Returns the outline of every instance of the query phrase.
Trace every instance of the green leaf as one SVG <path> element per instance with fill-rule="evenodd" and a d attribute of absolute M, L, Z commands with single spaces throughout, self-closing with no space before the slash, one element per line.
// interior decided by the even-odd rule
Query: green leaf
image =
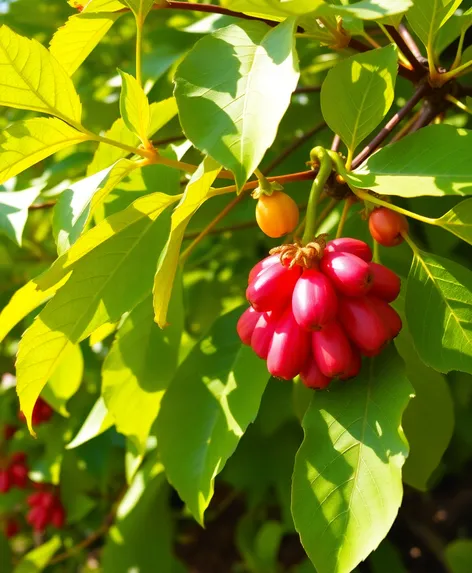
<path fill-rule="evenodd" d="M 413 0 L 363 0 L 352 4 L 330 6 L 330 11 L 336 14 L 343 15 L 350 15 L 363 20 L 376 20 L 405 13 L 413 4 Z"/>
<path fill-rule="evenodd" d="M 378 194 L 407 197 L 457 195 L 472 195 L 472 162 L 468 161 L 472 142 L 472 132 L 447 125 L 432 125 L 424 128 L 392 144 L 388 145 L 373 155 L 362 165 L 347 176 L 349 184 L 361 188 L 370 189 Z"/>
<path fill-rule="evenodd" d="M 45 158 L 67 147 L 89 140 L 89 136 L 76 130 L 57 118 L 34 118 L 14 123 L 0 133 L 0 183 L 4 182 Z"/>
<path fill-rule="evenodd" d="M 262 396 L 269 377 L 264 360 L 260 360 L 250 348 L 241 345 L 236 329 L 236 324 L 241 312 L 240 307 L 217 320 L 209 332 L 192 350 L 180 367 L 162 401 L 157 423 L 157 435 L 160 453 L 168 478 L 199 523 L 203 524 L 204 513 L 213 495 L 215 477 L 223 468 L 228 458 L 232 455 L 248 426 L 256 417 Z"/>
<path fill-rule="evenodd" d="M 469 199 L 458 204 L 437 220 L 436 224 L 457 236 L 468 243 L 472 245 L 472 199 Z"/>
<path fill-rule="evenodd" d="M 435 38 L 439 30 L 454 13 L 458 6 L 461 4 L 462 0 L 415 0 L 407 15 L 407 19 L 410 26 L 426 47 L 432 49 Z"/>
<path fill-rule="evenodd" d="M 413 390 L 405 375 L 403 363 L 391 345 L 381 356 L 365 361 L 362 371 L 353 383 L 334 383 L 328 392 L 316 392 L 303 421 L 305 437 L 296 457 L 292 485 L 292 514 L 304 548 L 319 573 L 349 573 L 376 548 L 388 532 L 396 517 L 402 498 L 401 470 L 408 453 L 408 448 L 401 426 L 401 419 Z"/>
<path fill-rule="evenodd" d="M 225 7 L 237 12 L 274 16 L 278 18 L 282 18 L 301 15 L 313 12 L 324 5 L 324 0 L 224 0 L 220 3 Z"/>
<path fill-rule="evenodd" d="M 72 184 L 69 188 L 63 191 L 58 200 L 53 213 L 53 229 L 59 256 L 65 252 L 77 241 L 98 205 L 102 203 L 110 192 L 126 177 L 139 166 L 136 162 L 121 158 L 116 164 L 97 173 Z"/>
<path fill-rule="evenodd" d="M 415 249 L 414 257 L 409 275 L 406 294 L 405 309 L 408 325 L 418 354 L 424 363 L 441 372 L 457 370 L 472 374 L 472 271 L 450 260 Z"/>
<path fill-rule="evenodd" d="M 114 418 L 109 414 L 104 401 L 102 397 L 100 397 L 95 404 L 75 437 L 66 447 L 66 449 L 72 449 L 76 448 L 90 440 L 98 436 L 114 425 Z"/>
<path fill-rule="evenodd" d="M 63 356 L 59 364 L 54 373 L 45 386 L 41 395 L 53 408 L 63 416 L 69 417 L 69 414 L 66 405 L 68 401 L 78 390 L 82 381 L 84 366 L 84 362 L 82 352 L 79 345 L 73 345 Z"/>
<path fill-rule="evenodd" d="M 428 481 L 434 471 L 439 465 L 452 437 L 454 429 L 454 407 L 449 387 L 444 377 L 433 369 L 426 366 L 420 359 L 414 347 L 413 342 L 405 326 L 394 342 L 405 363 L 406 373 L 415 390 L 415 397 L 409 404 L 403 417 L 403 427 L 410 446 L 410 453 L 403 469 L 403 481 L 409 485 L 423 491 L 428 490 Z"/>
<path fill-rule="evenodd" d="M 388 571 L 388 573 L 408 573 L 402 561 L 401 555 L 395 545 L 387 539 L 384 539 L 376 551 L 372 553 L 369 559 L 369 562 L 373 573 L 384 573 Z"/>
<path fill-rule="evenodd" d="M 134 77 L 120 70 L 119 70 L 122 80 L 122 85 L 120 101 L 120 112 L 126 127 L 138 137 L 142 143 L 147 143 L 147 136 L 150 126 L 150 108 L 148 99 L 142 88 Z"/>
<path fill-rule="evenodd" d="M 150 136 L 159 130 L 177 114 L 177 104 L 175 98 L 172 97 L 162 101 L 153 103 L 150 106 L 151 119 L 149 131 L 147 135 Z M 90 175 L 102 170 L 116 162 L 118 159 L 126 157 L 128 152 L 105 143 L 99 143 L 92 162 L 87 169 L 87 174 Z M 119 118 L 105 135 L 108 138 L 130 146 L 136 147 L 139 143 L 139 138 L 127 128 L 122 118 Z"/>
<path fill-rule="evenodd" d="M 82 13 L 91 13 L 110 12 L 114 12 L 125 8 L 125 4 L 117 0 L 90 0 L 86 2 Z"/>
<path fill-rule="evenodd" d="M 137 18 L 139 18 L 142 22 L 146 17 L 154 4 L 154 0 L 123 0 L 123 3 L 130 8 Z"/>
<path fill-rule="evenodd" d="M 2 70 L 2 88 L 0 94 L 0 105 L 45 113 L 80 124 L 81 116 L 81 104 L 72 82 L 67 73 L 45 47 L 35 40 L 30 40 L 15 33 L 3 24 L 0 28 L 0 66 Z"/>
<path fill-rule="evenodd" d="M 266 151 L 273 143 L 280 122 L 288 107 L 299 77 L 298 63 L 293 36 L 295 20 L 290 19 L 272 29 L 265 24 L 251 21 L 229 26 L 199 40 L 178 67 L 175 76 L 175 95 L 178 103 L 180 120 L 185 134 L 196 147 L 219 162 L 226 168 L 234 172 L 238 188 L 242 186 L 260 163 Z M 213 57 L 218 52 L 218 58 Z"/>
<path fill-rule="evenodd" d="M 65 24 L 58 29 L 51 40 L 49 50 L 66 72 L 71 76 L 81 65 L 111 28 L 114 23 L 122 14 L 120 12 L 100 14 L 88 13 L 83 12 L 70 17 Z"/>
<path fill-rule="evenodd" d="M 186 228 L 191 218 L 204 202 L 209 198 L 211 191 L 211 186 L 222 168 L 208 156 L 199 166 L 187 185 L 184 195 L 172 214 L 171 229 L 167 242 L 159 260 L 153 287 L 155 320 L 162 329 L 167 325 L 167 310 L 171 296 L 174 279 L 178 266 L 180 250 Z"/>
<path fill-rule="evenodd" d="M 50 540 L 29 552 L 24 556 L 15 568 L 13 573 L 39 573 L 45 569 L 54 555 L 61 546 L 61 540 L 59 536 L 54 536 Z"/>
<path fill-rule="evenodd" d="M 2 573 L 12 573 L 13 569 L 12 558 L 12 553 L 9 542 L 3 533 L 0 533 L 0 561 L 4 570 L 2 568 Z"/>
<path fill-rule="evenodd" d="M 116 519 L 108 534 L 102 557 L 101 564 L 103 573 L 129 573 L 133 571 L 140 572 L 172 573 L 174 560 L 172 554 L 172 526 L 171 517 L 167 504 L 167 490 L 161 465 L 155 465 L 151 459 L 136 475 L 131 485 L 118 508 Z"/>
<path fill-rule="evenodd" d="M 458 539 L 448 545 L 445 550 L 446 561 L 449 566 L 451 573 L 469 573 L 472 567 L 472 540 L 466 539 Z"/>
<path fill-rule="evenodd" d="M 323 116 L 331 130 L 339 135 L 352 154 L 361 141 L 374 130 L 385 116 L 392 105 L 398 65 L 396 48 L 391 45 L 383 48 L 356 55 L 341 61 L 329 72 L 323 84 L 321 92 L 321 105 Z"/>
<path fill-rule="evenodd" d="M 169 311 L 169 326 L 164 330 L 160 329 L 154 321 L 152 297 L 148 297 L 131 312 L 120 329 L 103 365 L 102 374 L 102 394 L 106 405 L 115 422 L 117 430 L 132 440 L 139 453 L 144 454 L 151 427 L 158 414 L 162 398 L 177 368 L 180 340 L 183 327 L 183 304 L 180 291 L 176 287 Z"/>
<path fill-rule="evenodd" d="M 32 326 L 25 332 L 19 345 L 16 367 L 17 371 L 17 390 L 21 405 L 31 432 L 31 416 L 34 405 L 47 380 L 52 376 L 63 354 L 73 345 L 83 340 L 102 324 L 119 320 L 124 312 L 129 311 L 150 292 L 156 262 L 167 235 L 168 220 L 158 220 L 162 213 L 176 198 L 156 193 L 137 200 L 128 208 L 110 217 L 82 237 L 64 256 L 63 267 L 77 260 L 71 277 L 33 322 Z M 104 240 L 96 247 L 97 236 Z"/>
<path fill-rule="evenodd" d="M 0 192 L 0 233 L 2 233 L 21 246 L 23 232 L 28 216 L 28 209 L 40 193 L 39 189 L 32 188 L 21 191 L 13 192 Z"/>

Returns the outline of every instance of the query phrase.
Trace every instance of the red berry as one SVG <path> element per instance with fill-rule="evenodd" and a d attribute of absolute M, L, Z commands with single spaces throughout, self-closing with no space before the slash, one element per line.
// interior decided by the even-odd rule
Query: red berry
<path fill-rule="evenodd" d="M 237 331 L 240 338 L 243 344 L 247 345 L 251 345 L 251 338 L 256 324 L 261 314 L 253 309 L 254 308 L 250 307 L 245 310 L 238 321 L 237 326 Z"/>
<path fill-rule="evenodd" d="M 256 355 L 262 359 L 266 360 L 268 355 L 277 320 L 273 317 L 271 312 L 261 314 L 257 323 L 256 324 L 251 340 L 251 345 Z"/>
<path fill-rule="evenodd" d="M 65 512 L 62 506 L 63 505 L 58 505 L 52 510 L 50 520 L 53 526 L 57 528 L 57 529 L 61 529 L 64 525 L 65 521 Z"/>
<path fill-rule="evenodd" d="M 351 362 L 351 346 L 340 324 L 336 321 L 332 321 L 321 330 L 313 333 L 313 352 L 320 371 L 326 376 L 330 378 L 334 378 L 342 375 L 348 369 Z"/>
<path fill-rule="evenodd" d="M 42 507 L 49 510 L 50 509 L 56 504 L 56 498 L 55 496 L 52 492 L 48 491 L 44 491 L 46 492 L 41 492 L 41 495 L 38 504 L 38 506 Z"/>
<path fill-rule="evenodd" d="M 6 493 L 11 489 L 12 485 L 11 481 L 11 477 L 8 470 L 6 469 L 0 469 L 0 493 Z"/>
<path fill-rule="evenodd" d="M 14 464 L 10 467 L 9 471 L 12 483 L 14 485 L 20 489 L 25 489 L 28 483 L 28 469 L 25 465 L 19 464 Z"/>
<path fill-rule="evenodd" d="M 317 330 L 335 318 L 337 310 L 337 296 L 328 278 L 322 273 L 315 269 L 304 270 L 302 275 L 298 280 L 295 286 L 292 297 L 292 307 L 293 313 L 298 324 L 303 328 L 310 330 Z"/>
<path fill-rule="evenodd" d="M 359 373 L 361 369 L 362 365 L 362 359 L 359 351 L 351 346 L 351 360 L 349 365 L 347 369 L 340 378 L 342 380 L 347 380 L 356 377 Z"/>
<path fill-rule="evenodd" d="M 364 296 L 370 290 L 372 278 L 370 268 L 368 263 L 355 255 L 348 253 L 340 253 L 326 253 L 320 261 L 320 269 L 331 280 L 338 291 L 347 296 L 355 297 Z"/>
<path fill-rule="evenodd" d="M 24 464 L 26 461 L 26 454 L 23 452 L 15 452 L 12 456 L 11 458 L 11 462 L 15 464 Z"/>
<path fill-rule="evenodd" d="M 26 518 L 28 523 L 32 526 L 34 530 L 39 532 L 44 531 L 49 521 L 49 515 L 48 510 L 40 506 L 36 506 L 31 509 L 28 513 Z"/>
<path fill-rule="evenodd" d="M 339 238 L 329 241 L 326 246 L 325 252 L 329 253 L 336 252 L 346 252 L 357 256 L 367 262 L 372 261 L 372 252 L 370 247 L 363 241 L 353 238 Z"/>
<path fill-rule="evenodd" d="M 391 270 L 383 265 L 371 262 L 370 267 L 372 275 L 372 285 L 369 294 L 380 298 L 388 302 L 394 301 L 400 293 L 401 285 L 400 278 Z"/>
<path fill-rule="evenodd" d="M 369 218 L 369 229 L 372 236 L 378 243 L 384 246 L 389 247 L 395 246 L 399 244 L 403 241 L 402 232 L 408 232 L 408 222 L 404 216 L 396 212 L 384 207 L 374 209 Z"/>
<path fill-rule="evenodd" d="M 280 263 L 280 255 L 275 254 L 265 258 L 260 261 L 253 267 L 249 273 L 248 280 L 248 284 L 252 282 L 261 272 L 273 264 Z"/>
<path fill-rule="evenodd" d="M 331 382 L 331 378 L 326 377 L 320 370 L 313 356 L 300 374 L 300 377 L 305 386 L 309 388 L 318 389 L 323 389 L 327 387 Z"/>
<path fill-rule="evenodd" d="M 38 408 L 40 418 L 42 422 L 47 422 L 52 416 L 54 412 L 50 405 L 45 402 L 42 398 L 39 398 L 34 408 Z"/>
<path fill-rule="evenodd" d="M 278 320 L 277 320 L 268 355 L 267 362 L 267 366 L 270 373 L 275 377 L 290 380 L 300 373 L 305 366 L 308 360 L 310 352 L 310 333 L 300 328 L 296 321 L 290 306 Z"/>
<path fill-rule="evenodd" d="M 391 339 L 395 338 L 399 333 L 402 327 L 402 321 L 399 315 L 388 303 L 381 299 L 376 297 L 371 297 L 369 294 L 369 299 L 375 310 L 380 317 L 384 324 L 387 328 L 389 332 Z"/>
<path fill-rule="evenodd" d="M 5 440 L 9 440 L 13 437 L 17 430 L 17 427 L 12 425 L 5 425 L 4 430 L 4 434 Z"/>
<path fill-rule="evenodd" d="M 383 347 L 390 338 L 389 333 L 368 297 L 352 298 L 342 297 L 339 302 L 339 316 L 347 334 L 352 342 L 358 347 L 362 354 L 369 356 L 377 354 Z"/>
<path fill-rule="evenodd" d="M 5 528 L 5 535 L 7 538 L 11 538 L 15 536 L 19 533 L 20 529 L 20 527 L 18 523 L 15 519 L 9 518 L 6 523 Z"/>
<path fill-rule="evenodd" d="M 291 269 L 279 263 L 270 266 L 262 271 L 248 287 L 246 291 L 247 298 L 253 307 L 260 312 L 266 312 L 272 310 L 283 310 L 290 300 L 296 283 L 301 274 L 301 267 L 296 266 Z"/>

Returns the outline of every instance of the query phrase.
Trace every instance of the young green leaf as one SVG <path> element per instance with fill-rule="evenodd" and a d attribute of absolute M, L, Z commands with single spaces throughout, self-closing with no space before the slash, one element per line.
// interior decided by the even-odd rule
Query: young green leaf
<path fill-rule="evenodd" d="M 120 112 L 126 127 L 138 137 L 144 144 L 148 142 L 147 136 L 150 126 L 150 108 L 148 100 L 142 88 L 134 77 L 120 70 L 119 70 L 122 80 L 122 85 L 120 101 Z"/>
<path fill-rule="evenodd" d="M 4 25 L 0 27 L 0 66 L 2 70 L 2 88 L 0 92 L 0 105 L 36 111 L 53 115 L 76 124 L 80 124 L 81 118 L 81 104 L 72 82 L 67 73 L 45 47 L 35 40 L 30 40 L 19 35 Z"/>
<path fill-rule="evenodd" d="M 203 524 L 204 513 L 213 495 L 215 477 L 222 469 L 249 425 L 256 417 L 263 392 L 270 377 L 264 362 L 258 358 L 250 348 L 242 345 L 236 331 L 236 324 L 241 312 L 240 307 L 217 320 L 209 332 L 193 349 L 178 370 L 162 401 L 157 423 L 157 436 L 161 458 L 168 478 L 199 523 Z"/>
<path fill-rule="evenodd" d="M 378 357 L 366 361 L 354 384 L 336 383 L 329 392 L 316 392 L 303 421 L 305 437 L 296 457 L 292 485 L 292 514 L 304 548 L 319 573 L 349 573 L 376 548 L 388 532 L 397 514 L 402 498 L 401 469 L 409 451 L 401 426 L 401 419 L 413 391 L 404 371 L 403 364 L 392 345 Z"/>
<path fill-rule="evenodd" d="M 418 354 L 424 363 L 441 372 L 456 370 L 472 373 L 472 271 L 448 259 L 415 249 L 414 257 L 408 279 L 405 306 L 407 322 Z"/>
<path fill-rule="evenodd" d="M 35 118 L 16 122 L 3 131 L 0 137 L 0 183 L 4 182 L 45 158 L 67 147 L 87 141 L 90 137 L 80 132 L 57 118 Z"/>
<path fill-rule="evenodd" d="M 117 431 L 131 439 L 139 454 L 144 454 L 151 427 L 159 411 L 162 398 L 177 368 L 180 340 L 183 327 L 183 305 L 180 288 L 175 288 L 169 310 L 169 326 L 163 331 L 154 321 L 152 297 L 148 297 L 131 312 L 120 329 L 103 365 L 102 372 L 102 395 L 109 411 L 115 420 Z"/>
<path fill-rule="evenodd" d="M 403 427 L 410 446 L 410 452 L 403 469 L 403 481 L 408 484 L 425 492 L 428 488 L 428 482 L 433 472 L 441 462 L 442 457 L 448 446 L 454 431 L 454 407 L 449 387 L 444 377 L 439 373 L 425 365 L 419 358 L 408 330 L 404 324 L 401 334 L 395 340 L 395 345 L 405 363 L 406 373 L 415 390 L 415 397 L 409 404 L 403 417 Z"/>
<path fill-rule="evenodd" d="M 77 434 L 71 442 L 67 444 L 66 449 L 73 449 L 81 445 L 98 436 L 114 425 L 114 418 L 109 414 L 103 399 L 101 396 L 94 405 Z"/>
<path fill-rule="evenodd" d="M 469 199 L 458 204 L 451 209 L 444 215 L 437 220 L 436 224 L 457 236 L 468 243 L 472 245 L 472 199 Z"/>
<path fill-rule="evenodd" d="M 331 129 L 340 136 L 348 148 L 351 156 L 356 148 L 366 136 L 370 134 L 386 115 L 392 105 L 398 65 L 396 49 L 392 44 L 383 48 L 356 55 L 341 61 L 329 72 L 323 84 L 321 92 L 321 105 L 323 116 Z"/>
<path fill-rule="evenodd" d="M 445 549 L 445 556 L 447 564 L 451 573 L 469 573 L 472 565 L 472 540 L 468 539 L 457 539 L 449 544 Z"/>
<path fill-rule="evenodd" d="M 260 22 L 244 22 L 224 28 L 199 40 L 178 67 L 175 76 L 175 91 L 181 123 L 186 135 L 198 149 L 212 157 L 234 173 L 239 188 L 244 184 L 257 167 L 275 138 L 279 124 L 288 106 L 299 77 L 298 63 L 293 36 L 295 20 L 290 19 L 272 29 Z"/>
<path fill-rule="evenodd" d="M 114 23 L 122 14 L 121 12 L 113 12 L 102 14 L 87 13 L 83 12 L 82 13 L 71 16 L 64 25 L 60 27 L 54 35 L 50 43 L 49 51 L 55 58 L 67 73 L 72 76 L 111 28 Z"/>
<path fill-rule="evenodd" d="M 126 7 L 124 3 L 117 0 L 90 0 L 87 2 L 86 0 L 82 13 L 91 13 L 110 12 L 114 12 L 122 9 Z"/>
<path fill-rule="evenodd" d="M 428 49 L 432 49 L 435 38 L 439 30 L 454 13 L 458 6 L 461 4 L 462 0 L 415 0 L 407 15 L 407 19 L 410 26 L 423 43 Z"/>
<path fill-rule="evenodd" d="M 152 8 L 153 4 L 154 4 L 154 0 L 123 0 L 123 3 L 131 9 L 137 19 L 139 19 L 142 23 Z"/>
<path fill-rule="evenodd" d="M 0 233 L 2 233 L 21 246 L 23 232 L 28 216 L 28 209 L 39 194 L 40 190 L 36 188 L 32 188 L 21 191 L 13 192 L 0 192 Z"/>
<path fill-rule="evenodd" d="M 278 19 L 293 16 L 297 16 L 313 12 L 321 7 L 325 5 L 324 0 L 222 0 L 222 5 L 234 11 L 239 12 L 263 15 L 272 16 Z"/>
<path fill-rule="evenodd" d="M 63 354 L 73 345 L 83 340 L 102 324 L 120 319 L 123 313 L 129 311 L 150 292 L 156 262 L 168 232 L 168 220 L 157 219 L 176 198 L 156 193 L 137 200 L 126 210 L 108 218 L 81 238 L 63 257 L 62 268 L 76 260 L 71 278 L 36 318 L 21 340 L 17 360 L 17 390 L 22 410 L 25 414 L 30 432 L 32 409 L 43 387 L 53 374 Z M 90 251 L 90 245 L 95 243 L 96 236 L 105 236 L 108 230 L 108 239 Z"/>
<path fill-rule="evenodd" d="M 155 320 L 162 329 L 167 325 L 167 310 L 171 296 L 174 279 L 178 266 L 180 250 L 186 228 L 191 218 L 200 207 L 210 196 L 211 187 L 222 167 L 208 156 L 199 166 L 187 185 L 184 195 L 172 214 L 170 234 L 159 260 L 153 287 Z"/>
<path fill-rule="evenodd" d="M 395 143 L 388 145 L 376 153 L 357 169 L 347 175 L 348 183 L 356 187 L 368 189 L 382 195 L 394 195 L 404 197 L 459 195 L 472 194 L 472 163 L 469 158 L 472 141 L 472 132 L 464 129 L 458 129 L 449 125 L 434 125 L 423 128 Z"/>
<path fill-rule="evenodd" d="M 41 573 L 47 566 L 54 555 L 62 545 L 61 538 L 58 536 L 54 536 L 46 542 L 30 551 L 23 557 L 14 569 L 13 573 Z"/>
<path fill-rule="evenodd" d="M 383 18 L 405 13 L 413 4 L 413 0 L 363 0 L 352 4 L 330 6 L 330 11 L 340 15 L 350 15 L 363 20 L 377 20 Z"/>

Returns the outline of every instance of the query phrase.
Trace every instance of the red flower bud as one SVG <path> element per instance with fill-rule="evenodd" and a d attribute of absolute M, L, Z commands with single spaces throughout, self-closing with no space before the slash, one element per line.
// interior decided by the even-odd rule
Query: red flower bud
<path fill-rule="evenodd" d="M 272 316 L 272 312 L 261 314 L 256 324 L 251 340 L 251 345 L 256 355 L 262 359 L 266 360 L 268 355 L 276 324 L 276 318 Z"/>
<path fill-rule="evenodd" d="M 326 377 L 320 370 L 313 356 L 300 374 L 300 377 L 305 386 L 309 388 L 318 389 L 323 389 L 327 387 L 331 382 L 331 378 Z"/>
<path fill-rule="evenodd" d="M 246 291 L 246 295 L 248 300 L 255 309 L 260 312 L 265 312 L 273 310 L 283 310 L 290 301 L 296 283 L 301 274 L 301 267 L 296 266 L 291 269 L 279 263 L 270 266 L 262 271 L 248 287 Z"/>
<path fill-rule="evenodd" d="M 335 239 L 328 242 L 325 249 L 325 253 L 342 252 L 349 253 L 357 256 L 367 262 L 372 261 L 372 252 L 370 247 L 364 242 L 354 238 L 345 237 Z"/>
<path fill-rule="evenodd" d="M 337 310 L 337 296 L 329 280 L 324 274 L 314 269 L 304 270 L 302 275 L 298 280 L 295 286 L 292 297 L 292 307 L 293 313 L 298 324 L 303 328 L 310 330 L 315 330 L 319 329 L 335 318 Z"/>
<path fill-rule="evenodd" d="M 341 293 L 350 297 L 356 297 L 363 296 L 370 290 L 372 277 L 369 264 L 355 255 L 348 253 L 335 253 L 326 253 L 320 261 L 320 269 L 333 283 L 336 289 Z"/>
<path fill-rule="evenodd" d="M 401 280 L 393 271 L 383 265 L 371 262 L 370 266 L 372 277 L 372 285 L 369 294 L 380 298 L 388 302 L 394 301 L 399 295 L 401 287 Z"/>
<path fill-rule="evenodd" d="M 256 311 L 251 307 L 247 308 L 238 320 L 237 327 L 237 331 L 240 338 L 243 344 L 247 345 L 251 345 L 251 338 L 256 324 L 261 314 Z"/>
<path fill-rule="evenodd" d="M 283 379 L 290 380 L 300 373 L 305 366 L 309 358 L 310 350 L 310 333 L 304 330 L 297 324 L 290 306 L 278 320 L 276 324 L 269 351 L 267 361 L 267 367 L 272 376 Z"/>
<path fill-rule="evenodd" d="M 332 321 L 321 330 L 313 333 L 313 352 L 320 371 L 327 377 L 332 378 L 340 376 L 347 371 L 351 362 L 351 347 L 346 335 L 340 325 L 337 321 Z"/>
<path fill-rule="evenodd" d="M 401 318 L 397 312 L 388 303 L 381 299 L 376 297 L 373 297 L 369 295 L 369 299 L 375 310 L 380 317 L 382 321 L 387 328 L 391 339 L 395 338 L 399 333 L 402 327 L 402 322 Z"/>

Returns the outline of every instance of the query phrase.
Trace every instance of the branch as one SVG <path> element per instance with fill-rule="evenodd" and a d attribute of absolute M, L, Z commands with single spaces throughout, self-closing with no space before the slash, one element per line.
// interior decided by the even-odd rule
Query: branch
<path fill-rule="evenodd" d="M 303 94 L 308 93 L 320 92 L 321 90 L 321 85 L 317 86 L 302 86 L 296 89 L 292 94 L 293 95 Z"/>
<path fill-rule="evenodd" d="M 410 112 L 421 99 L 431 90 L 431 86 L 426 82 L 419 87 L 410 99 L 388 122 L 385 126 L 373 139 L 354 159 L 352 163 L 352 170 L 357 167 L 375 151 L 379 148 L 381 144 L 385 141 L 392 131 Z"/>
<path fill-rule="evenodd" d="M 415 41 L 411 35 L 409 31 L 402 22 L 399 26 L 398 32 L 411 52 L 412 52 L 415 58 L 421 63 L 424 63 L 428 61 L 422 54 Z"/>
<path fill-rule="evenodd" d="M 416 75 L 416 79 L 420 80 L 428 74 L 428 70 L 425 68 L 412 51 L 410 47 L 404 38 L 394 26 L 386 25 L 385 27 L 388 32 L 397 45 L 398 47 L 411 65 Z"/>

